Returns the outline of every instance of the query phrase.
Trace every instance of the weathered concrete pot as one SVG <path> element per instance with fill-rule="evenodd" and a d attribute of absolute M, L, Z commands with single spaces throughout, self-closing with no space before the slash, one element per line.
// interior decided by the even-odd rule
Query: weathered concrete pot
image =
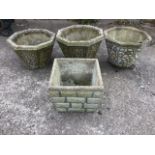
<path fill-rule="evenodd" d="M 55 59 L 54 62 L 51 74 L 49 85 L 49 92 L 55 107 L 57 111 L 62 112 L 91 112 L 95 111 L 100 107 L 103 90 L 103 83 L 100 68 L 99 63 L 97 59 L 67 58 L 58 58 L 60 59 Z"/>
<path fill-rule="evenodd" d="M 44 29 L 29 29 L 21 31 L 15 33 L 10 37 L 8 38 L 8 42 L 13 48 L 16 53 L 23 61 L 27 67 L 27 68 L 31 69 L 35 69 L 44 67 L 45 66 L 49 63 L 51 59 L 51 55 L 55 37 L 55 35 L 54 33 Z"/>
<path fill-rule="evenodd" d="M 124 27 L 115 27 L 105 30 L 104 33 L 106 41 L 106 44 L 108 52 L 108 59 L 110 63 L 118 67 L 122 67 L 122 68 L 134 66 L 136 59 L 136 55 L 138 51 L 142 51 L 141 50 L 142 45 L 148 41 L 149 43 L 152 39 L 146 32 L 133 27 L 126 27 L 122 26 Z"/>
<path fill-rule="evenodd" d="M 65 57 L 79 57 L 92 58 L 96 57 L 96 54 L 100 45 L 100 44 L 103 39 L 103 30 L 97 27 L 92 26 L 88 25 L 74 25 L 66 28 L 60 29 L 57 34 L 57 37 L 56 37 L 62 51 Z"/>

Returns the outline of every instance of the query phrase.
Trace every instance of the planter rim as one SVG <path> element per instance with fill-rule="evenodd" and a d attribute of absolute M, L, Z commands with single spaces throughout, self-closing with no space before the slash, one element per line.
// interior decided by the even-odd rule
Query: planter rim
<path fill-rule="evenodd" d="M 100 68 L 99 66 L 99 62 L 98 59 L 93 59 L 77 58 L 55 58 L 53 64 L 51 73 L 49 83 L 49 90 L 82 90 L 80 89 L 87 90 L 103 90 L 104 88 L 103 81 Z M 92 62 L 90 61 L 94 62 L 93 61 L 96 63 L 97 71 L 99 79 L 99 81 L 100 85 L 98 86 L 90 86 L 92 85 L 88 86 L 52 86 L 52 80 L 55 75 L 54 76 L 55 68 L 56 64 L 57 66 L 58 61 L 62 61 L 60 60 L 67 61 L 85 61 L 89 62 L 87 61 Z"/>
<path fill-rule="evenodd" d="M 58 41 L 68 46 L 89 46 L 93 44 L 103 40 L 104 36 L 103 30 L 101 28 L 89 25 L 72 25 L 67 27 L 66 27 L 59 30 L 58 30 L 56 38 L 57 40 Z M 93 38 L 89 40 L 81 41 L 71 41 L 63 37 L 61 37 L 61 34 L 65 31 L 69 29 L 73 29 L 71 28 L 88 28 L 93 29 L 99 32 L 99 35 L 98 36 Z"/>
<path fill-rule="evenodd" d="M 87 90 L 95 90 L 102 91 L 104 88 L 104 86 L 49 86 L 49 89 L 52 90 L 82 90 L 80 89 Z"/>
<path fill-rule="evenodd" d="M 131 46 L 129 45 L 134 46 L 141 46 L 143 43 L 148 41 L 149 43 L 152 39 L 152 37 L 145 31 L 138 29 L 134 27 L 128 26 L 114 26 L 116 27 L 111 27 L 111 28 L 104 30 L 104 34 L 105 38 L 106 39 L 112 42 L 122 45 Z M 108 32 L 115 30 L 117 30 L 118 29 L 124 29 L 136 31 L 141 33 L 146 36 L 146 38 L 143 42 L 139 43 L 131 42 L 127 42 L 119 41 L 115 39 L 111 39 L 113 38 L 109 37 Z"/>
<path fill-rule="evenodd" d="M 54 42 L 55 37 L 55 33 L 52 32 L 46 29 L 34 29 L 28 28 L 30 29 L 26 29 L 21 31 L 16 32 L 7 39 L 7 41 L 14 49 L 15 50 L 39 50 L 43 48 L 47 47 L 53 44 Z M 50 35 L 50 36 L 49 40 L 36 45 L 21 45 L 15 44 L 17 43 L 13 40 L 17 37 L 23 34 L 29 33 L 30 32 L 42 32 L 46 34 Z"/>

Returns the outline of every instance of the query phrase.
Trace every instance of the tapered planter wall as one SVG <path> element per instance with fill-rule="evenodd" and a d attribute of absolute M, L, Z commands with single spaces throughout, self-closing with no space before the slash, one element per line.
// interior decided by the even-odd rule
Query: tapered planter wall
<path fill-rule="evenodd" d="M 122 68 L 129 67 L 135 64 L 137 51 L 138 52 L 141 51 L 141 47 L 143 43 L 148 41 L 149 43 L 152 39 L 151 38 L 146 32 L 133 27 L 114 27 L 104 31 L 108 53 L 108 59 L 110 63 L 118 67 L 124 67 Z"/>
<path fill-rule="evenodd" d="M 28 29 L 26 30 L 20 31 L 15 33 L 7 40 L 8 42 L 13 48 L 16 53 L 22 60 L 25 64 L 27 68 L 31 69 L 35 69 L 44 67 L 45 66 L 49 63 L 51 59 L 51 55 L 54 42 L 55 35 L 54 33 L 44 29 Z"/>
<path fill-rule="evenodd" d="M 60 59 L 55 59 L 54 62 L 51 74 L 49 85 L 49 92 L 53 103 L 57 111 L 62 112 L 91 112 L 96 111 L 99 107 L 100 109 L 101 102 L 102 104 L 101 99 L 103 91 L 103 83 L 100 69 L 99 64 L 97 59 L 93 59 L 67 58 L 58 58 Z"/>
<path fill-rule="evenodd" d="M 100 44 L 103 39 L 103 30 L 97 27 L 92 26 L 88 25 L 75 25 L 65 28 L 59 30 L 56 37 L 62 51 L 65 57 L 79 57 L 92 58 L 96 57 L 96 54 L 100 45 Z"/>

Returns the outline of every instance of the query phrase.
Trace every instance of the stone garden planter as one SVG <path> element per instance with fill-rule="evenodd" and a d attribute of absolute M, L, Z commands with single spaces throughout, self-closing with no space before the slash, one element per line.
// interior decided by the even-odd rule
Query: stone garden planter
<path fill-rule="evenodd" d="M 49 63 L 51 59 L 51 55 L 54 42 L 55 35 L 54 33 L 44 29 L 28 29 L 26 30 L 20 31 L 15 33 L 7 40 L 8 42 L 13 48 L 16 53 L 23 61 L 29 69 L 34 69 L 41 68 L 45 66 Z"/>
<path fill-rule="evenodd" d="M 55 107 L 57 111 L 62 112 L 91 112 L 95 111 L 99 108 L 101 104 L 101 100 L 103 89 L 103 83 L 100 68 L 99 63 L 97 59 L 91 59 L 69 58 L 58 58 L 60 59 L 55 59 L 54 62 L 51 74 L 49 85 L 49 92 Z"/>
<path fill-rule="evenodd" d="M 141 51 L 141 48 L 144 42 L 146 43 L 148 41 L 149 43 L 152 39 L 151 38 L 146 32 L 133 27 L 114 27 L 104 31 L 108 53 L 108 59 L 110 63 L 118 67 L 130 67 L 134 65 L 135 63 L 137 51 Z"/>
<path fill-rule="evenodd" d="M 97 27 L 92 26 L 88 25 L 74 25 L 66 28 L 60 29 L 57 34 L 57 37 L 56 37 L 62 51 L 65 57 L 79 57 L 92 58 L 96 57 L 96 54 L 100 45 L 100 44 L 103 39 L 103 30 Z"/>

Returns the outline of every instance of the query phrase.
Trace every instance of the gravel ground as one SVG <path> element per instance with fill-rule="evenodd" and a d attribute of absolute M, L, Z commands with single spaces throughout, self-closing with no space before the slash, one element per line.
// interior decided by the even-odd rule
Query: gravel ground
<path fill-rule="evenodd" d="M 48 82 L 51 70 L 52 64 L 43 69 L 31 71 L 25 68 L 20 60 L 6 42 L 6 37 L 0 36 L 0 134 L 69 134 L 155 134 L 155 46 L 145 47 L 139 55 L 138 59 L 136 63 L 136 67 L 132 69 L 125 69 L 121 70 L 111 66 L 107 61 L 107 53 L 104 40 L 102 43 L 97 55 L 99 59 L 105 88 L 105 99 L 103 102 L 103 107 L 100 112 L 92 113 L 59 113 L 55 111 L 50 101 L 47 90 Z M 56 32 L 59 28 L 74 24 L 76 23 L 66 20 L 16 20 L 16 22 L 13 26 L 14 31 L 16 31 L 30 27 L 45 28 Z M 52 56 L 52 60 L 56 57 L 64 57 L 57 43 L 55 43 Z M 101 20 L 96 25 L 104 29 L 110 26 L 113 20 Z M 155 36 L 155 28 L 146 26 L 142 27 L 153 36 Z"/>

